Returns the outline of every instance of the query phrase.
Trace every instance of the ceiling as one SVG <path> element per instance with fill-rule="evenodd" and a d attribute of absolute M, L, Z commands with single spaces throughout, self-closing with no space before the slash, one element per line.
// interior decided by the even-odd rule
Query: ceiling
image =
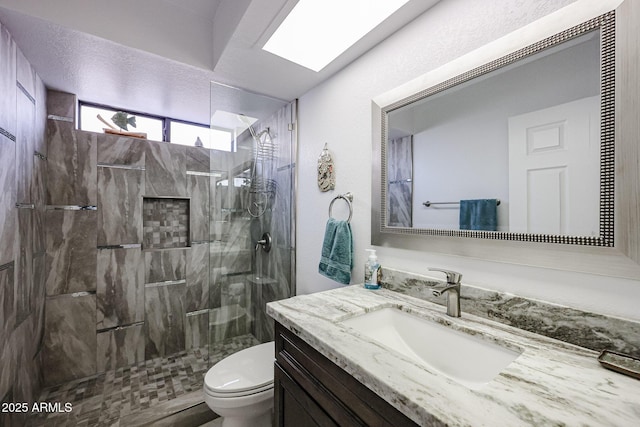
<path fill-rule="evenodd" d="M 213 100 L 209 82 L 215 81 L 256 94 L 287 101 L 297 98 L 332 75 L 435 4 L 439 0 L 412 0 L 320 72 L 312 71 L 262 50 L 262 46 L 298 0 L 109 0 L 68 0 L 64 2 L 43 2 L 39 0 L 0 0 L 0 22 L 9 29 L 18 46 L 49 88 L 76 94 L 80 100 L 184 120 L 209 124 L 213 110 L 221 109 L 260 118 L 258 111 L 250 112 L 251 96 L 238 96 L 240 91 L 224 86 L 217 86 Z M 272 105 L 267 98 L 263 97 L 255 105 Z"/>

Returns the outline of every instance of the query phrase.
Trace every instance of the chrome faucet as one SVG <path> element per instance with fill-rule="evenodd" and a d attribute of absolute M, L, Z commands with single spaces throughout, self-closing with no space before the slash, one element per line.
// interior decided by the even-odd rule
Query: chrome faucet
<path fill-rule="evenodd" d="M 444 273 L 446 276 L 446 284 L 437 285 L 432 288 L 432 294 L 437 297 L 441 296 L 445 292 L 446 296 L 447 315 L 453 317 L 460 317 L 461 313 L 460 306 L 460 283 L 462 276 L 462 274 L 452 271 L 434 268 L 429 268 L 428 271 L 436 271 Z"/>

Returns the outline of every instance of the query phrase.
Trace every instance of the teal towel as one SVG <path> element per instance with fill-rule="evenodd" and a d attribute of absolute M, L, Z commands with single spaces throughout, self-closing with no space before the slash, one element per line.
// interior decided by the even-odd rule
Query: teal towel
<path fill-rule="evenodd" d="M 460 230 L 472 230 L 497 231 L 497 199 L 477 199 L 475 200 L 460 200 Z"/>
<path fill-rule="evenodd" d="M 351 229 L 349 222 L 336 220 L 330 217 L 327 222 L 325 232 L 319 269 L 319 273 L 339 283 L 345 284 L 349 284 L 351 279 L 351 271 L 353 267 L 353 241 Z"/>

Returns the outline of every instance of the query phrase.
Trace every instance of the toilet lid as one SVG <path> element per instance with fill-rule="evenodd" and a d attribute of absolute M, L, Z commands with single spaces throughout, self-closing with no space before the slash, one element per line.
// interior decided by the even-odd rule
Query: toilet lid
<path fill-rule="evenodd" d="M 273 383 L 274 375 L 274 357 L 275 347 L 274 342 L 269 342 L 242 350 L 225 358 L 211 367 L 205 376 L 205 388 L 214 393 L 235 393 L 254 390 Z"/>

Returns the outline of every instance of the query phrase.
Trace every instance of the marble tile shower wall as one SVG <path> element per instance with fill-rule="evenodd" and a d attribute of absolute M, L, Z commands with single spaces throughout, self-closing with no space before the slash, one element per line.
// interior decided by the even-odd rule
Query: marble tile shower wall
<path fill-rule="evenodd" d="M 0 189 L 0 316 L 0 398 L 2 403 L 23 402 L 33 403 L 40 392 L 42 380 L 42 346 L 45 298 L 45 253 L 44 240 L 45 184 L 47 148 L 45 142 L 46 100 L 46 89 L 40 78 L 18 47 L 5 27 L 0 22 Z M 1 411 L 0 416 L 0 425 L 21 425 L 25 422 L 24 414 Z"/>
<path fill-rule="evenodd" d="M 194 348 L 207 348 L 211 323 L 220 331 L 217 341 L 248 333 L 249 316 L 236 317 L 233 308 L 225 308 L 223 304 L 237 304 L 235 312 L 245 312 L 249 305 L 245 275 L 251 270 L 250 239 L 239 234 L 247 221 L 220 221 L 217 227 L 210 227 L 211 222 L 221 218 L 209 214 L 210 199 L 215 201 L 218 175 L 228 176 L 234 165 L 246 162 L 247 154 L 213 152 L 205 149 L 75 130 L 75 96 L 50 90 L 47 132 L 49 157 L 48 180 L 57 184 L 47 189 L 46 266 L 48 274 L 46 282 L 47 296 L 43 359 L 45 385 L 53 385 Z M 153 235 L 160 228 L 144 227 L 144 200 L 178 199 L 189 202 L 189 224 L 181 223 L 177 229 L 178 241 L 185 241 L 178 235 L 188 228 L 188 247 L 160 248 L 153 244 Z M 236 301 L 226 301 L 221 295 L 243 295 Z"/>

